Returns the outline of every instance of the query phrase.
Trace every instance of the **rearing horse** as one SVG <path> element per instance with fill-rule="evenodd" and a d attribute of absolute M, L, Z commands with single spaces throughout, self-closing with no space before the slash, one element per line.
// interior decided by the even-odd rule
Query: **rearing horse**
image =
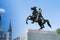
<path fill-rule="evenodd" d="M 27 17 L 26 22 L 27 25 L 29 23 L 27 22 L 28 20 L 32 20 L 33 22 L 33 19 L 35 23 L 36 21 L 39 25 L 41 30 L 42 29 L 44 28 L 44 24 L 47 22 L 48 25 L 51 29 L 51 26 L 49 22 L 49 20 L 41 19 L 41 18 L 37 20 L 39 21 L 34 20 L 37 18 L 35 17 L 34 17 L 30 15 L 30 16 Z"/>

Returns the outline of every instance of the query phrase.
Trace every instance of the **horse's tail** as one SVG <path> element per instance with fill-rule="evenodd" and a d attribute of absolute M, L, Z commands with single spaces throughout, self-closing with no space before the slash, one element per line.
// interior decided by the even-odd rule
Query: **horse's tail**
<path fill-rule="evenodd" d="M 50 28 L 51 28 L 51 26 L 49 20 L 46 20 L 47 23 Z"/>

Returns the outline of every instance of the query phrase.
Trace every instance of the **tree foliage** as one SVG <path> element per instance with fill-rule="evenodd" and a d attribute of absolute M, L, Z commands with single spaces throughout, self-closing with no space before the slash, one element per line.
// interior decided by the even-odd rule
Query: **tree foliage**
<path fill-rule="evenodd" d="M 59 35 L 60 33 L 60 28 L 56 29 L 56 31 Z"/>

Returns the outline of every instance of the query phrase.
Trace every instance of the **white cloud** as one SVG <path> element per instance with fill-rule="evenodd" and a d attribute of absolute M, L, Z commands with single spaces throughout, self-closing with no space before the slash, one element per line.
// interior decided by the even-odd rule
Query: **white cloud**
<path fill-rule="evenodd" d="M 5 11 L 5 9 L 1 8 L 0 9 L 0 13 L 6 12 Z"/>

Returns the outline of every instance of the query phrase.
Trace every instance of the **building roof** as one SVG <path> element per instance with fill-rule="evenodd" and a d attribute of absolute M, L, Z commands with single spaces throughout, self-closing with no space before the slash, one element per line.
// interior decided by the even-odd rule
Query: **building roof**
<path fill-rule="evenodd" d="M 8 32 L 12 32 L 11 23 L 11 21 L 9 27 Z"/>

